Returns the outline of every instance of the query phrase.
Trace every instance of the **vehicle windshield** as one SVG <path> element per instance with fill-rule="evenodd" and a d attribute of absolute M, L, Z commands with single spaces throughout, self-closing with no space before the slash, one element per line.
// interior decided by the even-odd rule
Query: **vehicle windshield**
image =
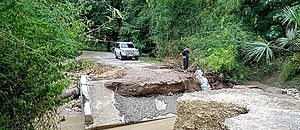
<path fill-rule="evenodd" d="M 134 45 L 132 44 L 121 44 L 121 48 L 134 48 Z"/>

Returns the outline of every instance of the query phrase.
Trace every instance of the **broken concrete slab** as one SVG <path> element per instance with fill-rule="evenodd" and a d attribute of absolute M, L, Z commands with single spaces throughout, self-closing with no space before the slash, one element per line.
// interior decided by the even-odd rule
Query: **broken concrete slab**
<path fill-rule="evenodd" d="M 168 69 L 157 69 L 153 70 L 149 69 L 141 69 L 143 70 L 135 69 L 131 69 L 127 71 L 126 70 L 126 75 L 121 78 L 123 79 L 116 79 L 105 83 L 105 86 L 110 89 L 117 92 L 121 95 L 126 96 L 143 96 L 155 94 L 161 94 L 178 93 L 182 92 L 196 88 L 200 88 L 200 85 L 194 80 L 193 75 L 186 73 L 181 73 L 174 70 Z"/>
<path fill-rule="evenodd" d="M 111 90 L 107 89 L 104 85 L 103 81 L 91 81 L 90 84 L 91 93 L 91 97 L 93 97 L 93 105 L 92 107 L 93 111 L 92 115 L 94 122 L 93 124 L 87 127 L 88 128 L 90 128 L 98 126 L 103 126 L 107 125 L 123 123 L 124 121 L 124 117 L 121 117 L 118 110 L 116 108 L 114 104 L 116 103 L 114 97 L 114 92 Z"/>
<path fill-rule="evenodd" d="M 295 98 L 285 95 L 265 92 L 264 90 L 260 89 L 225 89 L 221 90 L 198 92 L 185 94 L 177 100 L 177 118 L 173 130 L 201 129 L 235 129 L 247 130 L 254 129 L 262 130 L 269 129 L 279 129 L 300 130 L 300 101 Z"/>

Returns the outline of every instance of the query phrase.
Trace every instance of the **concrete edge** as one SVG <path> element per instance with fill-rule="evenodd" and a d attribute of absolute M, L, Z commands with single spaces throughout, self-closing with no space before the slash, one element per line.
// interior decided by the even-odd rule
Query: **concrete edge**
<path fill-rule="evenodd" d="M 87 130 L 99 130 L 113 128 L 117 127 L 130 125 L 142 123 L 154 121 L 167 119 L 172 118 L 177 118 L 177 116 L 163 116 L 165 117 L 160 117 L 153 119 L 147 119 L 138 121 L 134 121 L 121 123 L 114 124 L 104 125 L 94 126 L 90 128 L 85 129 Z"/>
<path fill-rule="evenodd" d="M 80 82 L 79 81 L 80 90 L 81 104 L 83 109 L 84 119 L 86 125 L 91 124 L 93 123 L 92 110 L 92 104 L 91 104 L 92 102 L 90 94 L 90 89 L 88 85 L 87 75 L 81 75 Z"/>

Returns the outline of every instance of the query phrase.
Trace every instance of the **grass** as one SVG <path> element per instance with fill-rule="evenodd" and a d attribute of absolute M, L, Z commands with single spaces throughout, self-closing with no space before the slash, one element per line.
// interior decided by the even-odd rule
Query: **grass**
<path fill-rule="evenodd" d="M 297 75 L 288 81 L 287 81 L 282 84 L 298 89 L 300 92 L 300 75 L 299 74 Z"/>
<path fill-rule="evenodd" d="M 150 57 L 146 57 L 142 56 L 144 57 L 139 57 L 139 60 L 146 62 L 153 63 L 160 63 L 161 61 L 159 59 Z"/>

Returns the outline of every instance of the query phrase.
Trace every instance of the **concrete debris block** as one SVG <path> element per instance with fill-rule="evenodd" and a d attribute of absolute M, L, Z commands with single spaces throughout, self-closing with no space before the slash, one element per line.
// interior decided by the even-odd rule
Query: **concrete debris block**
<path fill-rule="evenodd" d="M 174 126 L 174 130 L 202 129 L 209 130 L 229 129 L 236 130 L 241 130 L 256 129 L 260 130 L 271 129 L 275 129 L 300 130 L 300 101 L 292 97 L 286 95 L 266 92 L 261 89 L 221 89 L 223 90 L 208 91 L 185 94 L 177 100 L 177 118 Z"/>
<path fill-rule="evenodd" d="M 163 72 L 159 71 L 145 70 L 142 71 L 138 70 L 132 70 L 127 72 L 127 75 L 123 76 L 122 79 L 117 79 L 109 81 L 105 83 L 105 87 L 106 87 L 114 91 L 115 91 L 124 96 L 144 96 L 154 94 L 164 94 L 184 92 L 190 88 L 196 88 L 200 85 L 196 82 L 195 83 L 193 76 L 189 74 L 180 73 L 173 70 L 167 70 Z"/>
<path fill-rule="evenodd" d="M 202 91 L 212 90 L 211 89 L 211 87 L 209 83 L 208 84 L 208 80 L 204 75 L 203 77 L 203 73 L 202 70 L 196 70 L 195 75 L 195 76 L 197 80 L 201 85 Z"/>
<path fill-rule="evenodd" d="M 92 110 L 93 124 L 87 126 L 86 129 L 91 128 L 93 128 L 97 126 L 104 126 L 108 125 L 124 123 L 124 119 L 116 107 L 115 94 L 112 90 L 107 89 L 104 85 L 103 81 L 91 81 L 89 83 L 91 91 L 92 103 Z M 130 105 L 137 105 L 135 104 L 127 104 Z"/>
<path fill-rule="evenodd" d="M 160 111 L 163 110 L 165 110 L 167 106 L 168 105 L 164 103 L 164 101 L 159 100 L 155 99 L 155 101 L 156 109 Z"/>

